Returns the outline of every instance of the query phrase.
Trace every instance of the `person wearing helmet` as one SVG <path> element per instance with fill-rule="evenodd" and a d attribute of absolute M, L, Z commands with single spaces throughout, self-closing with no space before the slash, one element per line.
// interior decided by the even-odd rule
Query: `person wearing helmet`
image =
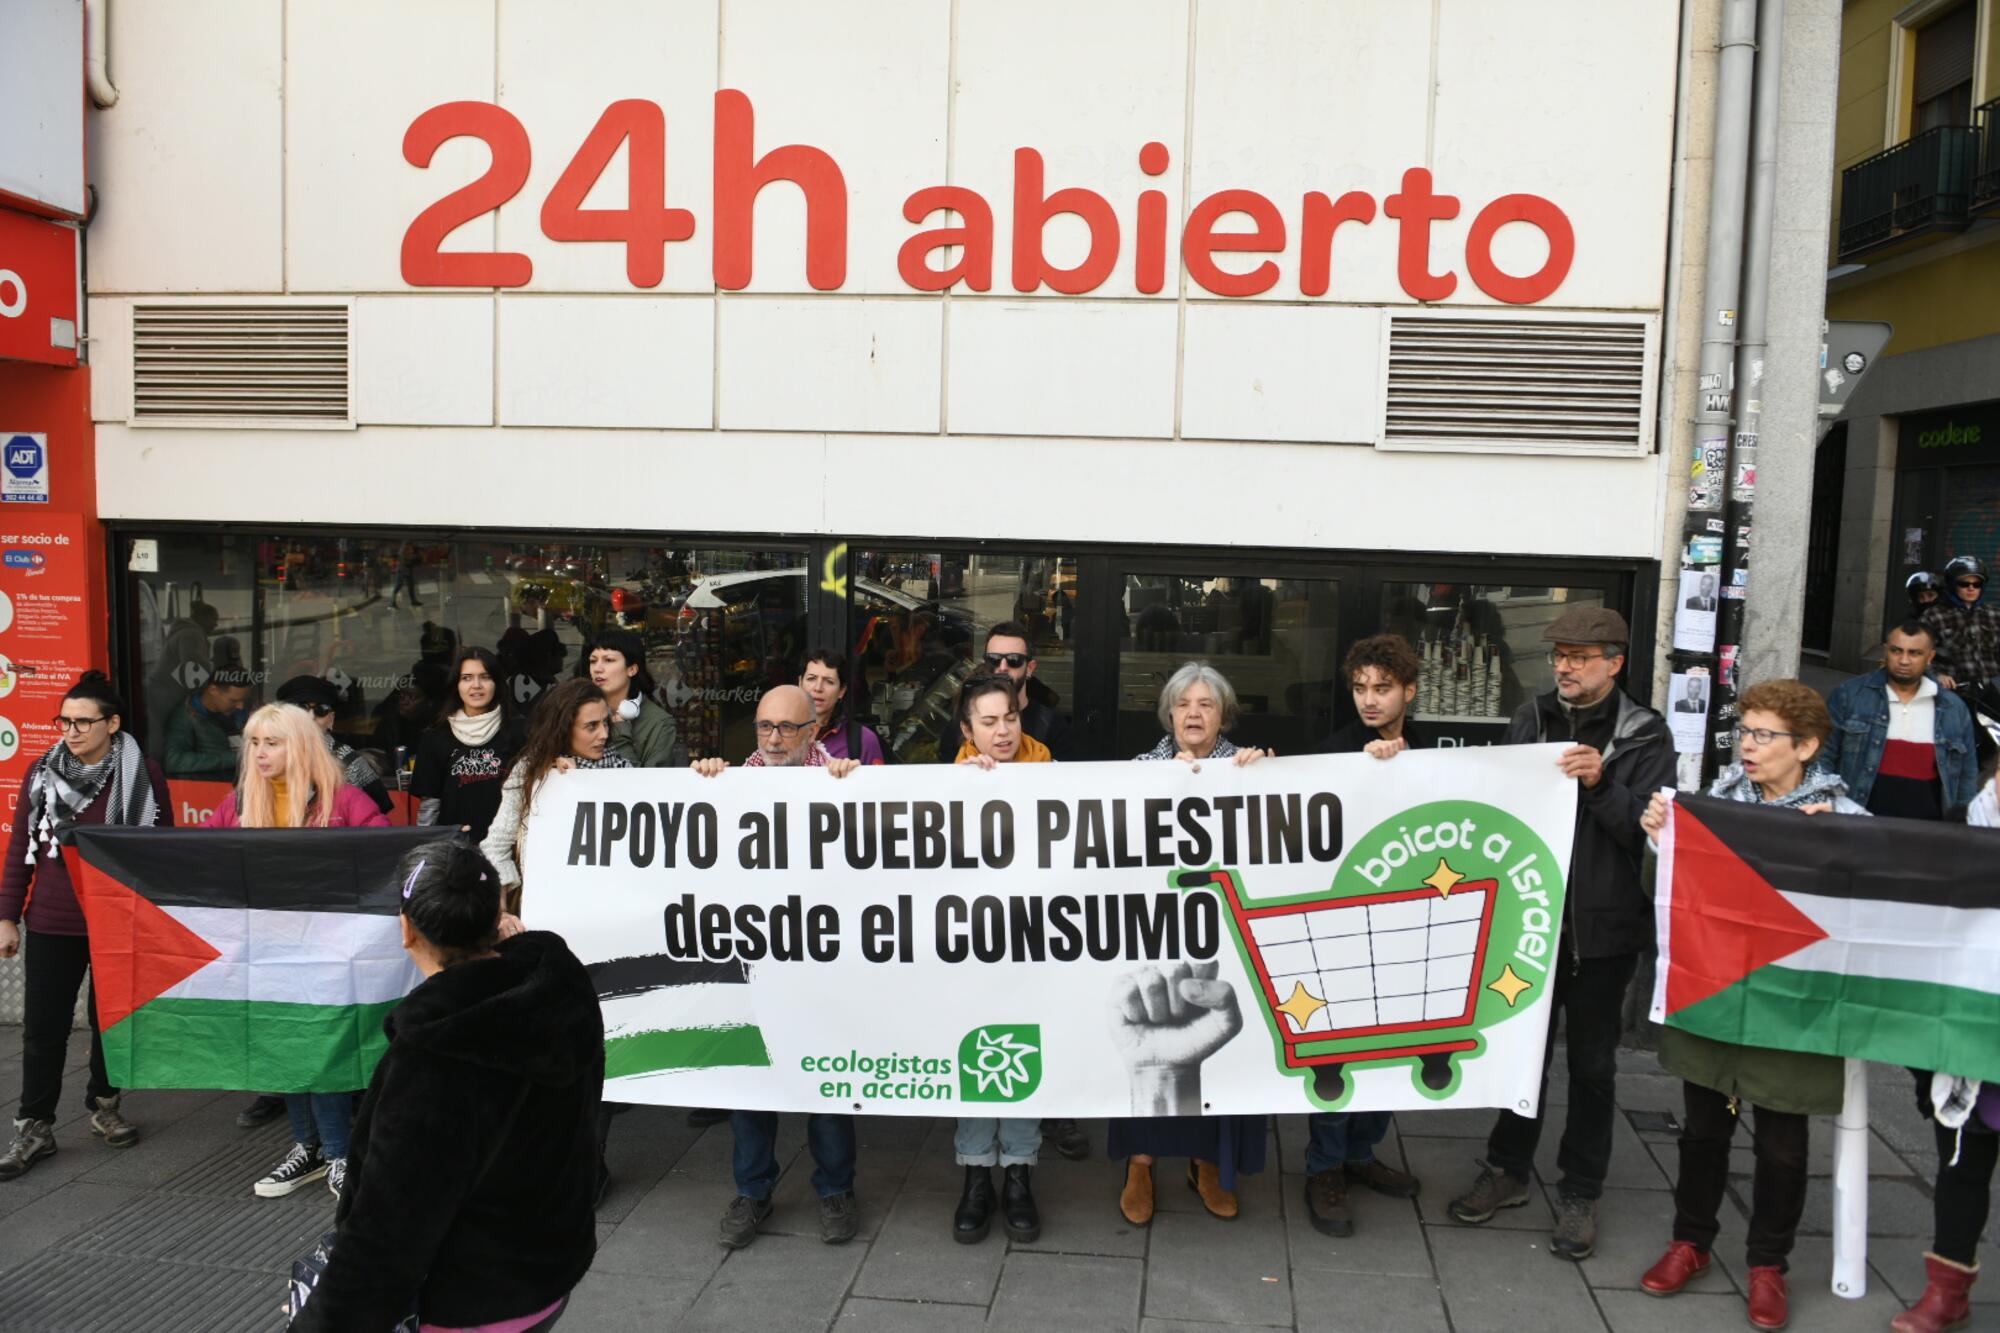
<path fill-rule="evenodd" d="M 1973 686 L 2000 675 L 2000 608 L 1982 602 L 1987 570 L 1981 558 L 1958 554 L 1943 569 L 1946 593 L 1924 616 L 1925 623 L 1936 629 L 1938 653 L 1935 669 L 1940 685 L 1948 689 Z"/>
<path fill-rule="evenodd" d="M 1944 581 L 1939 574 L 1929 571 L 1917 571 L 1906 580 L 1906 593 L 1909 600 L 1911 618 L 1919 618 L 1940 600 L 1945 587 Z"/>

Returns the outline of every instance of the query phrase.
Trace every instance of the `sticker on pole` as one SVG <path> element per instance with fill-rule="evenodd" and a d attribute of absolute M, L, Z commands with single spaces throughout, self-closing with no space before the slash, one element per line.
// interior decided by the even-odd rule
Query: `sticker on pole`
<path fill-rule="evenodd" d="M 14 433 L 7 437 L 4 447 L 4 471 L 0 471 L 0 499 L 9 502 L 48 503 L 50 499 L 49 488 L 47 439 L 46 434 Z"/>

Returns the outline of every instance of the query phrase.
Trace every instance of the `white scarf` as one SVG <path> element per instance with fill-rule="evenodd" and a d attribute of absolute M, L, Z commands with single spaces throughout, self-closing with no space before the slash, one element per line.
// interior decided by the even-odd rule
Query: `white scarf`
<path fill-rule="evenodd" d="M 502 709 L 496 705 L 476 716 L 468 716 L 462 710 L 453 712 L 448 720 L 451 731 L 459 743 L 471 747 L 486 746 L 496 734 L 502 719 Z"/>

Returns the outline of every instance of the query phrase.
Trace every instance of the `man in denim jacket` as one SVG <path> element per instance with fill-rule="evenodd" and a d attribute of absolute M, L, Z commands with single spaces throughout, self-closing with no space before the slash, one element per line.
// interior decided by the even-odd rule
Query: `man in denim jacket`
<path fill-rule="evenodd" d="M 1882 669 L 1845 681 L 1827 699 L 1834 727 L 1824 763 L 1844 779 L 1850 797 L 1878 815 L 1937 820 L 1969 803 L 1977 791 L 1974 721 L 1966 704 L 1929 674 L 1936 654 L 1936 639 L 1927 623 L 1908 619 L 1888 632 Z"/>

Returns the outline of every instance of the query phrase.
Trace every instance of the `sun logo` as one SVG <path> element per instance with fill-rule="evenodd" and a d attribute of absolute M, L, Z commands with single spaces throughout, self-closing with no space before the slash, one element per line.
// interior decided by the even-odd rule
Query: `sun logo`
<path fill-rule="evenodd" d="M 961 1100 L 1010 1102 L 1022 1100 L 1035 1090 L 1042 1078 L 1041 1048 L 1038 1024 L 986 1025 L 968 1033 L 959 1046 Z"/>

